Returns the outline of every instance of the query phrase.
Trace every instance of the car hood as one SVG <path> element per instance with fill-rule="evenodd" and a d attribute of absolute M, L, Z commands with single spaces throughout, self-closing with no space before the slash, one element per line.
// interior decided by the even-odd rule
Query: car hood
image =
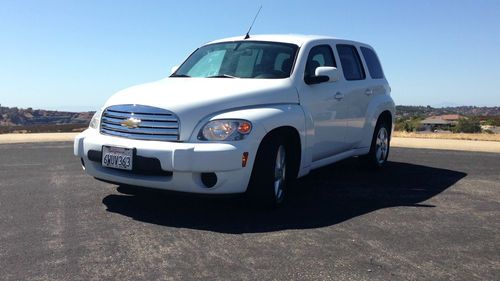
<path fill-rule="evenodd" d="M 166 109 L 176 114 L 179 118 L 182 125 L 180 133 L 180 140 L 188 140 L 195 126 L 204 118 L 212 114 L 226 111 L 237 108 L 249 107 L 268 104 L 298 103 L 297 93 L 292 87 L 289 79 L 249 79 L 227 78 L 166 78 L 155 82 L 134 86 L 120 91 L 114 95 L 106 102 L 105 107 L 123 104 L 138 104 Z"/>

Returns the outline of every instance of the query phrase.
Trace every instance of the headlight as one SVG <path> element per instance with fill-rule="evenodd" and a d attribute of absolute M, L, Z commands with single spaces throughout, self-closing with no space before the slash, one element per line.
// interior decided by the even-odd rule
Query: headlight
<path fill-rule="evenodd" d="M 96 129 L 100 126 L 99 125 L 102 113 L 102 110 L 98 110 L 93 116 L 90 122 L 89 127 L 95 129 Z"/>
<path fill-rule="evenodd" d="M 249 121 L 243 120 L 215 120 L 207 123 L 201 130 L 198 135 L 198 139 L 202 140 L 215 141 L 229 141 L 240 140 L 250 133 L 252 129 L 252 125 Z"/>

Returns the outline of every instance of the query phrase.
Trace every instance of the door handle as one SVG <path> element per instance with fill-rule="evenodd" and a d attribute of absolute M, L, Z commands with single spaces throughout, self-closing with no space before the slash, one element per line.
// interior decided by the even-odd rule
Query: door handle
<path fill-rule="evenodd" d="M 340 101 L 341 100 L 344 98 L 344 94 L 340 92 L 337 92 L 334 97 L 335 99 Z"/>
<path fill-rule="evenodd" d="M 373 94 L 373 90 L 371 89 L 366 89 L 365 93 L 368 97 L 369 96 Z"/>

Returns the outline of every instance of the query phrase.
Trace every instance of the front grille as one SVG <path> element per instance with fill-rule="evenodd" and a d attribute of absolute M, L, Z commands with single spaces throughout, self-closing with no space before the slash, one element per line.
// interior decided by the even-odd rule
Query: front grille
<path fill-rule="evenodd" d="M 163 141 L 179 141 L 179 120 L 172 112 L 159 108 L 141 105 L 115 105 L 105 109 L 102 115 L 101 120 L 100 132 L 103 134 L 116 136 L 133 139 Z"/>

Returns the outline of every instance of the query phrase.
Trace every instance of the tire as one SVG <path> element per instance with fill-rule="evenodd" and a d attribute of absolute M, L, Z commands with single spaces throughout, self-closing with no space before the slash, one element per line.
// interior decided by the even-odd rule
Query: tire
<path fill-rule="evenodd" d="M 386 121 L 379 119 L 375 128 L 371 143 L 370 150 L 368 154 L 361 157 L 363 163 L 366 167 L 375 169 L 383 167 L 386 164 L 390 149 L 390 142 L 391 124 Z"/>
<path fill-rule="evenodd" d="M 277 135 L 273 135 L 265 138 L 259 148 L 257 153 L 248 187 L 247 194 L 252 203 L 264 208 L 275 208 L 282 205 L 287 194 L 288 184 L 291 175 L 290 156 L 290 150 L 283 138 Z"/>

